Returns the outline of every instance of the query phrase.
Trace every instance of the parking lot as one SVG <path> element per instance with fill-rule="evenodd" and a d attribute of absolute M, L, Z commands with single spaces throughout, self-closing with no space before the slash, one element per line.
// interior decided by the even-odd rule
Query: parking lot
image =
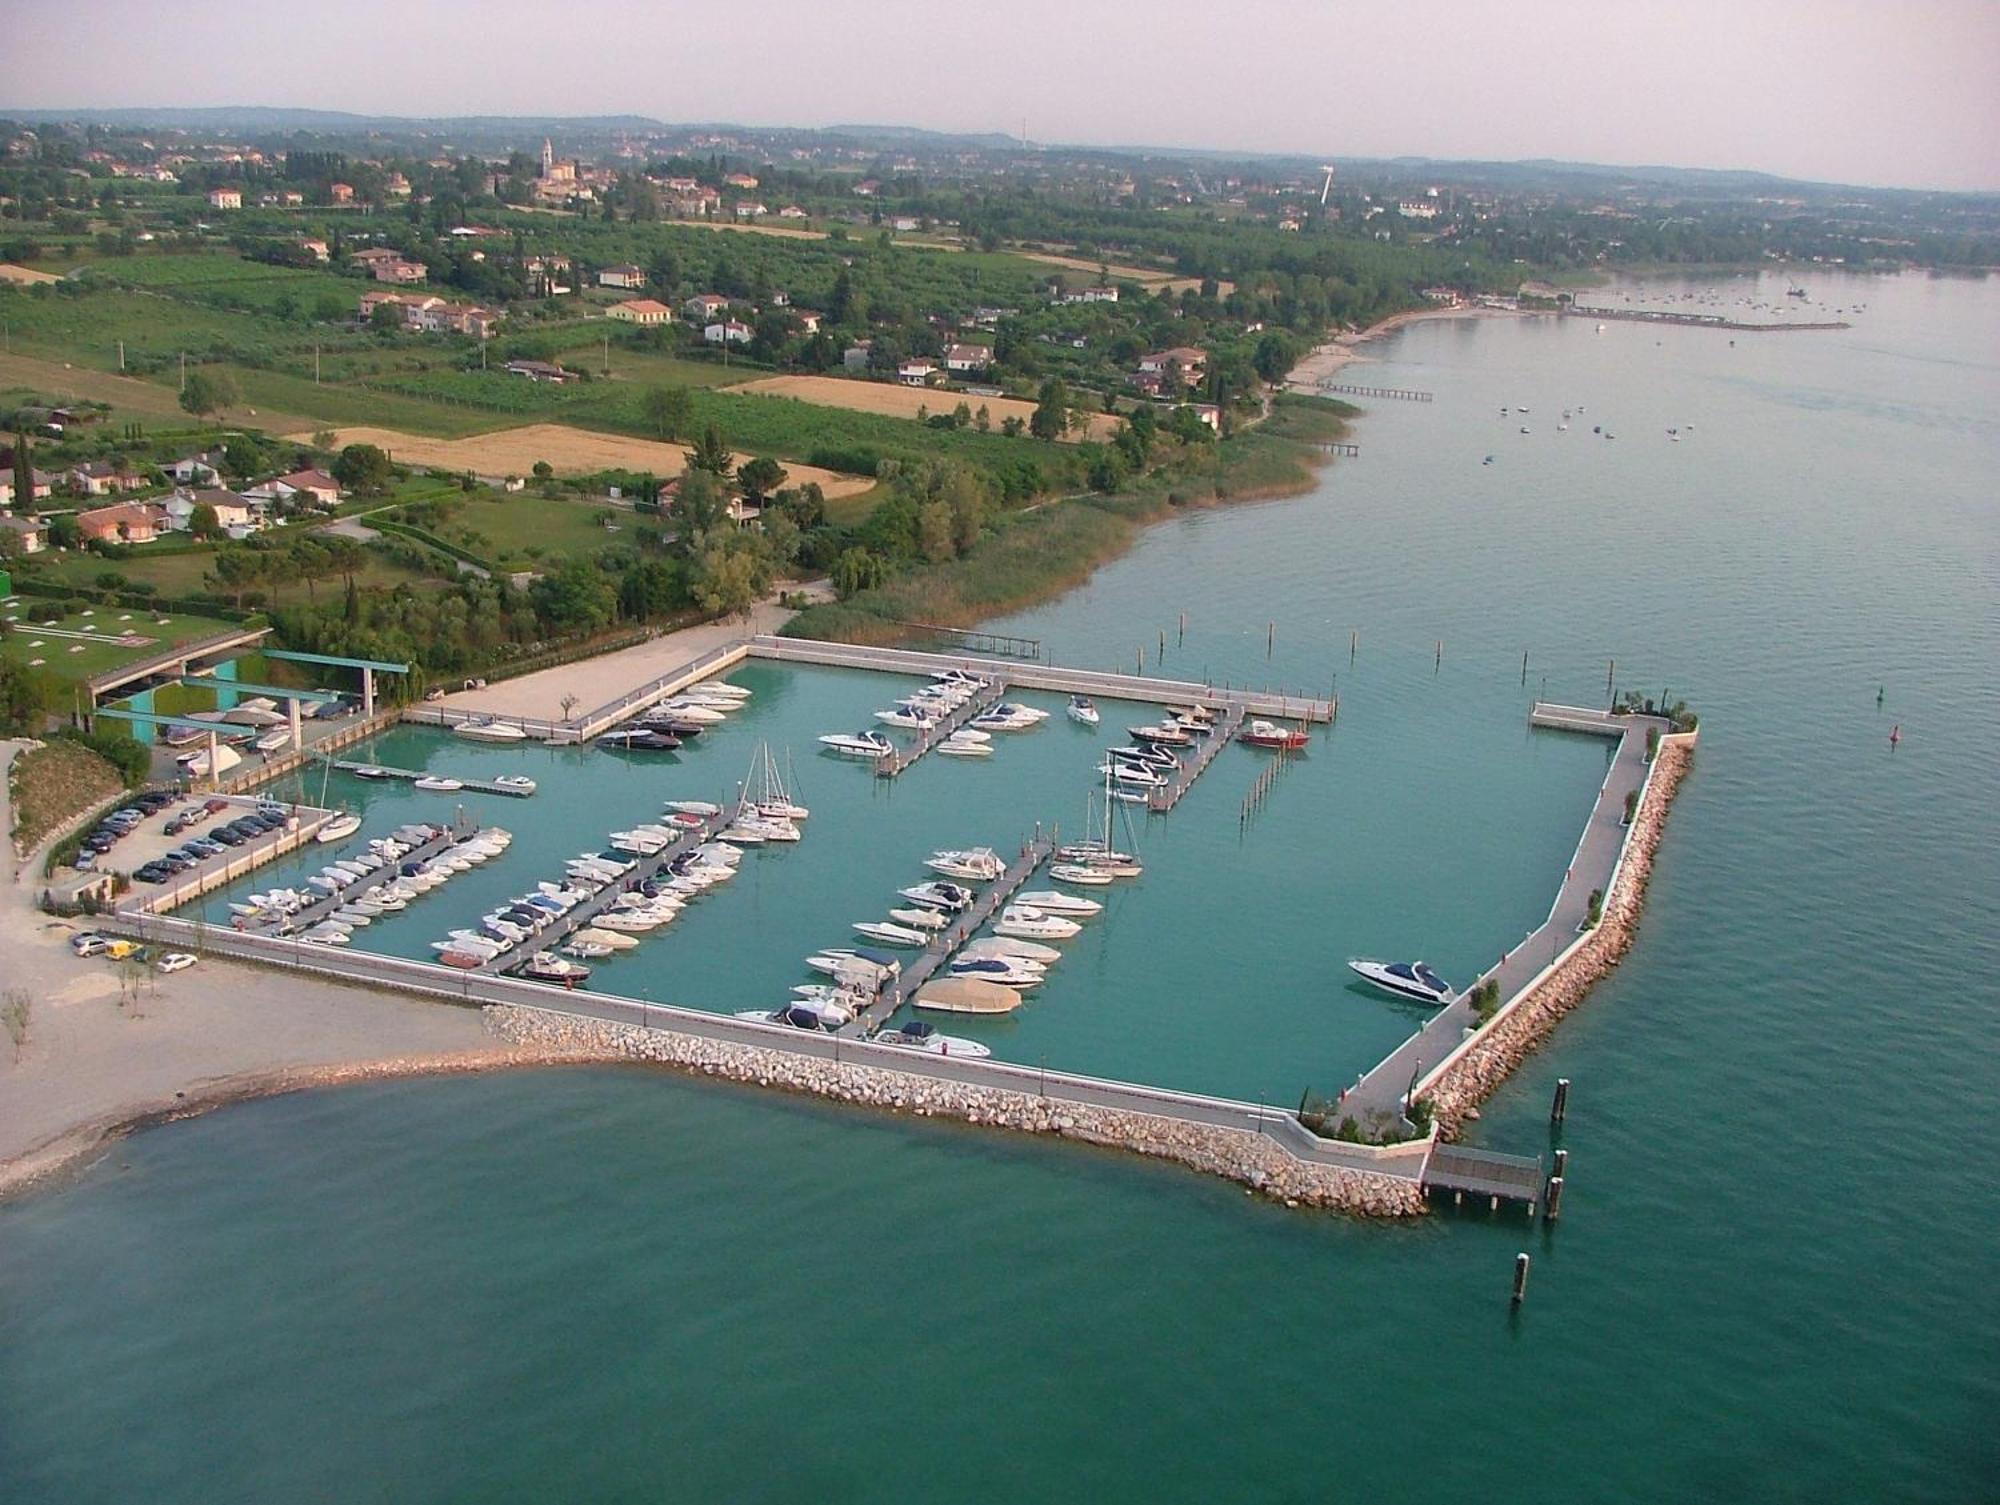
<path fill-rule="evenodd" d="M 128 829 L 93 859 L 92 871 L 112 871 L 133 877 L 135 889 L 142 895 L 149 891 L 153 874 L 162 879 L 186 879 L 273 845 L 297 825 L 295 809 L 251 796 L 179 796 L 150 791 L 138 795 L 92 831 L 93 837 L 123 823 Z M 135 822 L 124 812 L 144 810 Z"/>

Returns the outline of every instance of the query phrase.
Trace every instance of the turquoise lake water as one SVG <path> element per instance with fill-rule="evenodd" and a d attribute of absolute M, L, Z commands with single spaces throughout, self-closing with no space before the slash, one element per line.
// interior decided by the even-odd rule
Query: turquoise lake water
<path fill-rule="evenodd" d="M 1165 673 L 1340 691 L 1342 712 L 1239 838 L 1237 805 L 1261 761 L 1232 748 L 1177 812 L 1138 831 L 1148 866 L 993 1044 L 1005 1056 L 1254 1096 L 1339 1084 L 1414 1024 L 1336 975 L 1350 951 L 1416 951 L 1460 977 L 1540 919 L 1605 765 L 1601 745 L 1524 729 L 1530 698 L 1601 699 L 1609 659 L 1621 683 L 1683 693 L 1705 718 L 1633 952 L 1488 1108 L 1477 1137 L 1505 1150 L 1545 1150 L 1550 1082 L 1571 1076 L 1571 1185 L 1559 1231 L 1466 1213 L 1384 1228 L 1266 1208 L 1225 1185 L 1116 1157 L 609 1069 L 386 1085 L 251 1104 L 130 1140 L 75 1187 L 0 1208 L 0 1488 L 31 1500 L 320 1498 L 1979 1499 L 2000 1479 L 2000 1295 L 1996 1295 L 2000 774 L 2000 285 L 1813 276 L 1816 297 L 1866 307 L 1843 334 L 1768 336 L 1532 319 L 1421 324 L 1374 348 L 1354 380 L 1436 392 L 1435 404 L 1375 404 L 1313 495 L 1173 520 L 1070 597 L 997 626 L 1043 638 L 1055 660 L 1123 669 L 1167 632 Z M 478 804 L 522 837 L 370 939 L 406 954 L 671 797 L 726 794 L 760 738 L 795 751 L 812 833 L 797 849 L 754 853 L 741 877 L 604 973 L 606 987 L 710 1007 L 749 1006 L 802 979 L 797 958 L 880 911 L 933 845 L 1014 844 L 1039 820 L 1081 821 L 1095 738 L 1059 720 L 972 765 L 930 759 L 893 787 L 808 753 L 812 734 L 858 726 L 887 697 L 875 677 L 753 667 L 754 708 L 678 764 L 393 733 L 374 755 L 438 768 L 519 767 L 544 781 L 535 801 Z M 437 796 L 371 788 L 370 831 L 439 807 Z M 1517 1248 L 1537 1254 L 1527 1307 L 1508 1314 L 1507 1273 Z"/>

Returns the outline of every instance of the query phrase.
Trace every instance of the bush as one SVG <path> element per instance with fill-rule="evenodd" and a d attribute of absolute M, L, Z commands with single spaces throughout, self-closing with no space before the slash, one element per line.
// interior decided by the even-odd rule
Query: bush
<path fill-rule="evenodd" d="M 1627 793 L 1625 798 L 1623 823 L 1629 826 L 1635 818 L 1639 802 L 1639 790 L 1632 790 Z"/>
<path fill-rule="evenodd" d="M 1589 898 L 1585 926 L 1586 930 L 1596 928 L 1602 920 L 1604 892 L 1601 888 L 1593 890 Z"/>

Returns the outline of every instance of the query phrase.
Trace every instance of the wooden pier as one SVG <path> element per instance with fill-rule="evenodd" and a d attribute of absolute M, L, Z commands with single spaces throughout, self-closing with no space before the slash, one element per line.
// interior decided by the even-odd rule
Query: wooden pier
<path fill-rule="evenodd" d="M 1321 391 L 1363 397 L 1429 403 L 1434 400 L 1432 392 L 1407 389 L 1381 388 L 1323 380 L 1319 385 Z"/>
<path fill-rule="evenodd" d="M 308 929 L 368 889 L 395 881 L 404 865 L 426 862 L 475 834 L 477 826 L 461 817 L 455 820 L 443 833 L 412 849 L 368 878 L 357 878 L 355 883 L 325 896 L 289 915 L 282 916 L 275 925 L 259 927 L 245 926 L 257 932 L 280 936 L 295 935 Z"/>
<path fill-rule="evenodd" d="M 1192 760 L 1179 766 L 1167 785 L 1149 790 L 1147 808 L 1149 813 L 1162 814 L 1172 810 L 1199 777 L 1211 764 L 1224 746 L 1235 740 L 1244 720 L 1244 711 L 1240 705 L 1231 705 L 1221 722 L 1200 742 Z"/>
<path fill-rule="evenodd" d="M 477 970 L 484 972 L 504 972 L 528 960 L 537 952 L 556 949 L 576 932 L 613 907 L 617 898 L 654 878 L 671 863 L 713 837 L 713 833 L 725 828 L 741 812 L 741 808 L 711 817 L 652 856 L 636 857 L 636 867 L 554 919 L 553 923 L 483 962 Z"/>
<path fill-rule="evenodd" d="M 966 652 L 998 655 L 1028 660 L 1039 660 L 1043 656 L 1041 640 L 1021 636 L 888 618 L 894 625 L 916 632 L 934 636 Z"/>
<path fill-rule="evenodd" d="M 895 978 L 889 981 L 871 1004 L 836 1033 L 850 1038 L 872 1034 L 906 1001 L 948 963 L 954 953 L 1008 902 L 1055 852 L 1055 840 L 1050 836 L 1028 843 L 1012 865 L 944 929 L 938 932 Z"/>
<path fill-rule="evenodd" d="M 410 781 L 432 776 L 427 771 L 403 769 L 380 764 L 346 760 L 333 760 L 332 766 L 348 773 L 361 774 L 363 770 L 372 771 L 370 775 Z M 436 776 L 454 778 L 464 792 L 503 795 L 520 798 L 527 798 L 535 791 L 480 779 L 450 775 Z M 456 793 L 462 791 L 454 790 L 438 793 Z"/>
<path fill-rule="evenodd" d="M 1524 1203 L 1531 1220 L 1546 1187 L 1542 1158 L 1513 1155 L 1454 1144 L 1438 1144 L 1425 1162 L 1420 1180 L 1426 1192 L 1451 1191 L 1456 1206 L 1468 1194 L 1489 1199 L 1490 1209 L 1497 1211 L 1502 1201 Z"/>
<path fill-rule="evenodd" d="M 989 680 L 987 686 L 939 720 L 921 730 L 915 744 L 894 754 L 876 759 L 874 767 L 877 778 L 895 778 L 976 716 L 983 714 L 1001 701 L 1008 688 L 1004 680 Z"/>

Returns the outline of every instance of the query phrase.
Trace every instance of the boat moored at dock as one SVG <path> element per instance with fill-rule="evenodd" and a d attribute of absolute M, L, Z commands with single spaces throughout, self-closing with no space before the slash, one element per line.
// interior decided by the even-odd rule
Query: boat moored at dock
<path fill-rule="evenodd" d="M 1450 1002 L 1453 995 L 1451 987 L 1423 962 L 1385 962 L 1355 957 L 1347 962 L 1350 969 L 1375 987 L 1400 998 L 1441 1005 Z"/>

